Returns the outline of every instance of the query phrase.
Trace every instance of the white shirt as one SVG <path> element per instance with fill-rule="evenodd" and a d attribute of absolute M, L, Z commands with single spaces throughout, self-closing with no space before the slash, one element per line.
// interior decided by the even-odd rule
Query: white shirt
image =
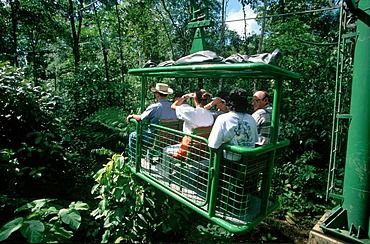
<path fill-rule="evenodd" d="M 183 128 L 183 132 L 188 133 L 192 133 L 192 129 L 194 128 L 211 126 L 214 122 L 214 118 L 211 112 L 203 108 L 198 108 L 200 107 L 195 108 L 187 104 L 182 104 L 184 105 L 178 106 L 176 108 L 176 114 L 177 118 L 182 120 L 184 121 Z"/>
<path fill-rule="evenodd" d="M 229 143 L 233 145 L 237 145 L 249 148 L 254 148 L 255 144 L 258 140 L 258 135 L 257 126 L 255 121 L 252 116 L 246 113 L 237 113 L 232 111 L 218 116 L 215 122 L 209 137 L 208 139 L 209 143 L 207 144 L 212 148 L 217 149 L 224 143 Z M 230 158 L 224 154 L 224 157 Z M 235 160 L 235 157 L 232 159 Z"/>

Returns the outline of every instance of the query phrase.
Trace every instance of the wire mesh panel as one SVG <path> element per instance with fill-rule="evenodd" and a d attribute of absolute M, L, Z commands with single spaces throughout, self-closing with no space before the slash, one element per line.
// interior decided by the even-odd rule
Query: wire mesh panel
<path fill-rule="evenodd" d="M 244 224 L 259 215 L 261 211 L 261 205 L 262 197 L 261 188 L 267 169 L 268 161 L 270 157 L 270 152 L 257 157 L 248 157 L 235 154 L 234 158 L 239 159 L 237 162 L 229 159 L 223 158 L 220 163 L 218 195 L 218 201 L 216 207 L 216 215 L 220 216 L 220 217 L 236 224 Z"/>
<path fill-rule="evenodd" d="M 233 232 L 245 231 L 256 225 L 265 216 L 277 208 L 278 204 L 276 193 L 271 186 L 273 162 L 285 156 L 279 152 L 289 144 L 289 140 L 283 140 L 275 145 L 271 144 L 254 149 L 227 145 L 220 149 L 217 154 L 213 154 L 208 146 L 207 138 L 212 128 L 200 128 L 193 130 L 193 134 L 186 134 L 180 130 L 162 125 L 152 125 L 151 140 L 144 140 L 138 148 L 141 149 L 141 159 L 137 161 L 138 165 L 131 161 L 132 168 L 138 175 L 192 208 L 207 217 L 212 216 L 220 225 Z"/>
<path fill-rule="evenodd" d="M 165 187 L 187 199 L 197 205 L 202 206 L 206 205 L 207 199 L 207 191 L 210 156 L 210 151 L 207 144 L 207 139 L 201 136 L 205 134 L 192 134 L 185 134 L 181 131 L 172 129 L 163 125 L 153 125 L 155 128 L 151 141 L 145 141 L 142 145 L 142 158 L 140 162 L 140 172 L 146 175 L 160 184 Z M 184 148 L 184 137 L 189 143 Z M 182 152 L 180 156 L 179 152 L 182 150 L 187 153 Z"/>
<path fill-rule="evenodd" d="M 268 145 L 253 149 L 235 146 L 227 145 L 220 149 L 217 154 L 213 154 L 208 146 L 208 135 L 212 128 L 199 128 L 193 131 L 194 134 L 187 134 L 177 129 L 167 127 L 163 125 L 153 125 L 151 140 L 146 140 L 137 148 L 141 150 L 141 159 L 137 160 L 138 164 L 131 162 L 134 171 L 141 177 L 166 192 L 204 216 L 209 217 L 228 230 L 234 232 L 244 232 L 256 225 L 266 216 L 279 206 L 275 192 L 272 188 L 272 164 L 285 156 L 280 151 L 290 144 L 288 140 L 279 141 L 276 145 Z"/>

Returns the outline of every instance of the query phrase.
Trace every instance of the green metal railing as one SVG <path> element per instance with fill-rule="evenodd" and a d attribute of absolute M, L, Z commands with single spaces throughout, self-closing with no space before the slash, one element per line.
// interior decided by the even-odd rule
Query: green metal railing
<path fill-rule="evenodd" d="M 154 130 L 150 143 L 136 143 L 136 162 L 131 162 L 130 166 L 133 173 L 205 217 L 226 229 L 235 233 L 247 231 L 256 225 L 265 217 L 279 206 L 276 196 L 270 196 L 272 174 L 268 173 L 271 166 L 271 157 L 279 150 L 289 145 L 289 140 L 283 140 L 276 143 L 252 149 L 230 145 L 225 145 L 215 154 L 207 147 L 208 139 L 194 134 L 188 134 L 178 130 L 166 127 L 162 125 L 151 124 Z M 165 155 L 164 147 L 178 144 L 185 135 L 191 137 L 195 143 L 190 144 L 188 155 L 181 160 Z M 234 153 L 238 157 L 238 161 L 225 160 L 222 155 L 225 151 Z M 136 130 L 140 131 L 141 124 L 131 119 L 136 125 Z M 149 154 L 150 160 L 146 159 Z"/>

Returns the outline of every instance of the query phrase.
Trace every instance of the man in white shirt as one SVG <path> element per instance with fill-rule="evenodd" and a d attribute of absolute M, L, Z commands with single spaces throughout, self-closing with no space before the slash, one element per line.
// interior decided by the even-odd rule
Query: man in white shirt
<path fill-rule="evenodd" d="M 230 106 L 230 112 L 223 114 L 218 116 L 213 126 L 212 130 L 208 139 L 208 146 L 214 149 L 218 149 L 223 143 L 228 143 L 233 145 L 237 145 L 249 148 L 254 148 L 255 144 L 258 140 L 258 136 L 257 127 L 256 123 L 254 119 L 251 115 L 247 113 L 248 103 L 247 93 L 244 89 L 236 88 L 230 92 L 228 101 Z M 224 152 L 224 157 L 229 160 L 234 161 L 239 161 L 241 156 L 230 152 Z"/>
<path fill-rule="evenodd" d="M 177 118 L 184 121 L 183 128 L 183 132 L 191 134 L 194 128 L 212 126 L 214 119 L 212 113 L 203 107 L 209 102 L 211 98 L 210 94 L 204 90 L 200 90 L 193 93 L 189 93 L 184 95 L 179 99 L 172 104 L 171 108 L 175 110 Z M 182 154 L 187 154 L 187 149 L 188 145 L 185 145 L 187 141 L 185 136 L 183 139 L 181 144 L 172 145 L 164 148 L 164 155 L 174 155 L 174 157 L 181 158 L 185 155 Z M 188 98 L 192 98 L 195 105 L 195 108 L 185 103 Z"/>

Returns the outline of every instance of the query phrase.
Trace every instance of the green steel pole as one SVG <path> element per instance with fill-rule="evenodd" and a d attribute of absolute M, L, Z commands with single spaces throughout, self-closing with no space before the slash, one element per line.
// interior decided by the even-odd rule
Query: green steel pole
<path fill-rule="evenodd" d="M 275 80 L 274 97 L 271 122 L 271 129 L 270 127 L 271 135 L 271 143 L 276 147 L 276 145 L 278 140 L 279 126 L 279 121 L 280 111 L 282 96 L 282 84 L 283 82 L 280 78 Z M 261 211 L 264 215 L 268 212 L 270 196 L 271 185 L 273 173 L 274 163 L 276 152 L 276 148 L 271 153 L 270 154 L 269 163 L 267 166 L 265 178 L 262 185 L 261 189 L 262 193 Z"/>
<path fill-rule="evenodd" d="M 136 145 L 136 156 L 135 160 L 136 166 L 136 170 L 139 171 L 140 167 L 141 156 L 142 152 L 142 123 L 141 120 L 138 124 L 137 130 Z M 145 109 L 145 105 L 146 89 L 147 79 L 146 77 L 142 77 L 141 80 L 141 87 L 140 106 L 140 114 L 142 114 L 143 113 Z"/>
<path fill-rule="evenodd" d="M 358 37 L 355 50 L 354 59 L 354 68 L 350 112 L 352 116 L 348 134 L 348 141 L 343 191 L 344 201 L 342 206 L 347 212 L 349 229 L 354 228 L 358 231 L 360 236 L 367 232 L 367 239 L 370 235 L 369 231 L 370 213 L 370 54 L 369 50 L 370 44 L 370 27 L 360 20 L 357 20 L 357 31 Z M 359 2 L 358 8 L 364 11 L 368 16 L 370 13 L 370 1 L 363 0 Z"/>

